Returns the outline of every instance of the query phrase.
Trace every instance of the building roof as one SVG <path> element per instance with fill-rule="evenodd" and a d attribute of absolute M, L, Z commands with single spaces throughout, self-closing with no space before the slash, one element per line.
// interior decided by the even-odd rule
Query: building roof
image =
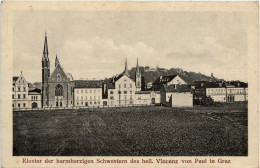
<path fill-rule="evenodd" d="M 175 78 L 177 75 L 170 75 L 166 76 L 161 76 L 154 81 L 153 83 L 156 84 L 166 84 Z"/>
<path fill-rule="evenodd" d="M 231 82 L 226 82 L 229 84 L 234 86 L 235 87 L 248 87 L 248 83 L 237 81 L 229 81 Z"/>
<path fill-rule="evenodd" d="M 105 80 L 104 83 L 105 84 L 107 84 L 109 90 L 110 89 L 115 89 L 115 82 L 119 80 L 119 79 L 125 75 L 130 79 L 133 81 L 133 79 L 132 79 L 127 75 L 123 72 L 119 74 Z"/>
<path fill-rule="evenodd" d="M 14 76 L 16 77 L 13 77 L 13 83 L 17 81 L 19 77 L 18 76 Z"/>
<path fill-rule="evenodd" d="M 102 82 L 104 81 L 100 80 L 75 80 L 75 88 L 102 88 Z"/>
<path fill-rule="evenodd" d="M 32 94 L 40 94 L 41 93 L 41 89 L 35 88 L 31 90 L 29 90 L 29 95 Z"/>
<path fill-rule="evenodd" d="M 197 81 L 195 82 L 191 85 L 196 87 L 196 89 L 201 88 L 222 88 L 229 87 L 227 88 L 234 87 L 248 87 L 248 84 L 243 82 L 237 81 L 230 81 L 232 82 L 228 81 L 229 82 L 223 81 L 210 82 L 204 81 Z"/>
<path fill-rule="evenodd" d="M 164 83 L 163 88 L 166 92 L 190 92 L 190 88 L 186 85 L 177 85 L 173 86 L 175 85 L 167 85 L 165 84 Z M 177 87 L 175 89 L 175 86 Z"/>

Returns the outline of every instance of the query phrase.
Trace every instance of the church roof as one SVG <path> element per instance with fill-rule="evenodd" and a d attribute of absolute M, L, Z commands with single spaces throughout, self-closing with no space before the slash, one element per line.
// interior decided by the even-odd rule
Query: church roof
<path fill-rule="evenodd" d="M 104 81 L 100 80 L 75 80 L 75 88 L 102 88 L 102 82 Z"/>

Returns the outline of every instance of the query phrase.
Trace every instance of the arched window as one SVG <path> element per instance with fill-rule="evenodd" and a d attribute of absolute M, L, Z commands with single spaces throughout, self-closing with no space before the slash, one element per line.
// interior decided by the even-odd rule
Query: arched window
<path fill-rule="evenodd" d="M 56 84 L 55 91 L 55 96 L 63 96 L 63 89 L 61 85 L 59 83 L 57 86 Z"/>
<path fill-rule="evenodd" d="M 57 80 L 58 82 L 61 81 L 61 78 L 59 74 L 57 76 Z"/>

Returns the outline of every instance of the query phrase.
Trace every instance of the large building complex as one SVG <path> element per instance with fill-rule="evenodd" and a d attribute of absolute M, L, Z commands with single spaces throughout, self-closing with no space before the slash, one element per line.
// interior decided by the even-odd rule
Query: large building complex
<path fill-rule="evenodd" d="M 162 105 L 174 107 L 181 107 L 185 106 L 192 107 L 194 101 L 200 101 L 206 97 L 210 97 L 216 102 L 228 102 L 248 101 L 248 87 L 247 83 L 237 81 L 227 82 L 223 81 L 213 82 L 200 81 L 193 83 L 190 87 L 179 75 L 167 75 L 158 77 L 154 82 L 149 81 L 145 86 L 144 77 L 141 72 L 138 59 L 137 60 L 135 72 L 130 75 L 127 64 L 127 60 L 125 60 L 125 67 L 123 72 L 104 80 L 74 80 L 71 74 L 65 72 L 58 58 L 57 53 L 54 65 L 54 69 L 51 74 L 50 69 L 51 64 L 49 56 L 47 37 L 46 32 L 45 35 L 42 60 L 42 81 L 37 83 L 33 86 L 29 87 L 30 86 L 21 72 L 20 76 L 13 77 L 13 88 L 12 103 L 14 109 L 29 108 L 59 108 L 82 107 L 98 107 L 105 106 L 109 107 L 120 106 L 145 105 Z M 145 72 L 147 67 L 141 70 Z"/>

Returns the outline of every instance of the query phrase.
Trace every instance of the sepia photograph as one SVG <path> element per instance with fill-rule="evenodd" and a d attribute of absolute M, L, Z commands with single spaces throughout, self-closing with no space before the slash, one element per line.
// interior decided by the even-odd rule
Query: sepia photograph
<path fill-rule="evenodd" d="M 258 100 L 250 97 L 251 82 L 250 60 L 257 60 L 259 54 L 252 55 L 250 51 L 250 39 L 249 30 L 251 26 L 248 13 L 244 10 L 205 10 L 198 10 L 198 6 L 203 7 L 202 3 L 193 3 L 194 10 L 177 10 L 175 3 L 167 5 L 164 10 L 154 7 L 157 3 L 149 3 L 146 10 L 141 2 L 132 2 L 128 8 L 123 2 L 117 3 L 107 2 L 83 3 L 79 11 L 72 3 L 65 5 L 54 4 L 55 10 L 51 7 L 47 9 L 48 4 L 26 3 L 21 10 L 14 8 L 12 15 L 6 15 L 7 20 L 12 20 L 11 25 L 1 34 L 6 34 L 12 48 L 9 56 L 11 60 L 9 80 L 13 79 L 8 84 L 12 91 L 8 94 L 10 99 L 11 135 L 12 156 L 97 156 L 106 158 L 94 161 L 98 163 L 115 163 L 108 156 L 119 157 L 123 156 L 166 157 L 146 162 L 170 163 L 175 156 L 201 156 L 249 157 L 249 122 L 255 123 L 248 115 L 257 115 L 256 110 L 250 110 L 250 104 Z M 195 159 L 195 163 L 209 163 L 207 159 Z M 230 8 L 231 4 L 214 5 L 221 9 L 221 5 Z M 70 160 L 60 160 L 60 163 L 70 163 Z M 33 163 L 23 158 L 23 163 Z M 229 163 L 223 159 L 216 162 Z M 116 160 L 123 163 L 125 160 Z"/>

